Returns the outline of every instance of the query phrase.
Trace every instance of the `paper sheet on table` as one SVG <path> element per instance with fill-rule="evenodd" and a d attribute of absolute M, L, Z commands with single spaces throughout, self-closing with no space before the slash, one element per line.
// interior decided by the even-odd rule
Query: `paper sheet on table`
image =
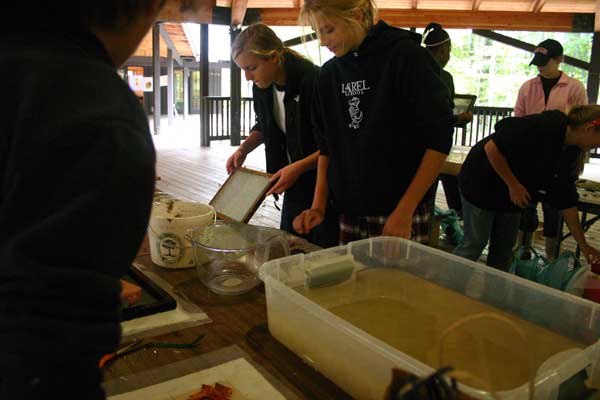
<path fill-rule="evenodd" d="M 203 370 L 161 383 L 111 397 L 107 400 L 186 400 L 188 396 L 201 390 L 202 384 L 213 385 L 218 382 L 234 389 L 234 395 L 230 400 L 286 400 L 283 396 L 244 358 L 239 358 L 208 369 Z"/>

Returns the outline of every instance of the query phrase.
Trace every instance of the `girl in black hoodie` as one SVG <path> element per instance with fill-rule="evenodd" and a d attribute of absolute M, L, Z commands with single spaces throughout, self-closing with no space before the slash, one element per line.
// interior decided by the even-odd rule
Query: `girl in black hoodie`
<path fill-rule="evenodd" d="M 253 24 L 238 35 L 231 48 L 233 61 L 244 71 L 247 80 L 254 82 L 253 95 L 256 123 L 249 136 L 239 147 L 228 160 L 226 166 L 228 173 L 242 165 L 248 153 L 264 142 L 267 172 L 273 174 L 273 186 L 267 194 L 281 194 L 285 192 L 282 209 L 280 228 L 293 233 L 292 221 L 297 215 L 311 204 L 316 180 L 316 168 L 319 152 L 313 133 L 311 119 L 311 106 L 313 95 L 314 82 L 320 69 L 301 55 L 286 47 L 271 29 L 263 24 Z M 337 214 L 330 210 L 327 221 L 306 237 L 312 242 L 323 247 L 338 245 Z"/>
<path fill-rule="evenodd" d="M 340 212 L 341 243 L 382 234 L 427 241 L 430 208 L 423 198 L 436 178 L 451 147 L 453 119 L 448 90 L 439 77 L 440 67 L 420 44 L 420 35 L 392 27 L 381 21 L 374 25 L 374 6 L 372 0 L 306 0 L 301 11 L 301 23 L 312 25 L 324 45 L 336 56 L 323 65 L 316 83 L 314 105 L 315 129 L 319 136 L 319 155 L 317 185 L 312 206 L 295 219 L 294 228 L 300 233 L 306 233 L 323 221 L 329 193 Z"/>

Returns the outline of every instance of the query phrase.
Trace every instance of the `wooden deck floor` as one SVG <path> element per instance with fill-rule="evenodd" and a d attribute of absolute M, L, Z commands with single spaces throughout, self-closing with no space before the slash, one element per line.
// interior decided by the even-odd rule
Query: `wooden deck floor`
<path fill-rule="evenodd" d="M 158 188 L 176 197 L 193 201 L 208 203 L 220 186 L 227 178 L 225 167 L 226 161 L 235 148 L 230 146 L 228 141 L 212 142 L 210 148 L 200 148 L 196 134 L 166 135 L 162 134 L 155 138 L 158 156 L 157 172 L 162 179 L 156 183 Z M 264 226 L 279 227 L 280 212 L 275 208 L 273 198 L 269 197 L 259 208 L 250 223 Z M 264 150 L 262 146 L 249 155 L 244 166 L 251 168 L 265 171 Z M 600 248 L 600 223 L 592 227 L 586 236 L 592 245 Z M 442 209 L 447 209 L 443 189 L 439 186 L 435 204 Z M 541 231 L 537 231 L 534 237 L 534 247 L 543 252 L 544 245 Z M 562 250 L 575 250 L 574 239 L 570 238 L 563 242 Z M 589 179 L 600 180 L 596 176 L 583 175 Z M 541 206 L 539 215 L 541 221 Z"/>

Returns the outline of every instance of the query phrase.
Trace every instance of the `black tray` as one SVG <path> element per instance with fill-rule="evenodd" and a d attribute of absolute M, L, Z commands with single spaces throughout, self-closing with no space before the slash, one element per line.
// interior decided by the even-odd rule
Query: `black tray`
<path fill-rule="evenodd" d="M 124 301 L 122 305 L 122 315 L 121 320 L 125 321 L 150 315 L 174 309 L 176 308 L 176 300 L 165 291 L 153 282 L 136 268 L 132 266 L 127 273 L 122 279 L 139 286 L 142 288 L 141 300 L 130 306 Z"/>

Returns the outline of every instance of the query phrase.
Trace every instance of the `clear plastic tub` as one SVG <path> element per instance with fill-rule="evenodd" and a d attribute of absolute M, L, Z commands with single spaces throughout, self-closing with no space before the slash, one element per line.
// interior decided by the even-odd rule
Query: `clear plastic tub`
<path fill-rule="evenodd" d="M 500 352 L 507 372 L 523 366 L 519 363 L 510 363 L 510 353 L 529 361 L 529 353 L 538 355 L 538 362 L 529 371 L 535 374 L 535 399 L 557 399 L 560 385 L 583 370 L 589 375 L 589 387 L 598 387 L 600 375 L 597 365 L 600 349 L 597 340 L 600 335 L 600 305 L 423 245 L 397 238 L 380 237 L 351 243 L 347 245 L 308 254 L 302 254 L 267 262 L 259 272 L 265 284 L 269 328 L 273 336 L 357 399 L 382 399 L 391 379 L 391 368 L 396 367 L 419 376 L 430 375 L 438 365 L 433 365 L 441 342 L 434 332 L 427 340 L 422 338 L 424 325 L 435 325 L 438 330 L 458 318 L 468 317 L 470 311 L 457 311 L 456 301 L 459 297 L 472 306 L 490 309 L 496 314 L 515 319 L 520 328 L 528 327 L 526 341 L 514 342 L 507 352 Z M 340 317 L 342 310 L 352 310 L 370 302 L 400 302 L 415 298 L 414 329 L 401 331 L 405 342 L 431 341 L 431 349 L 424 349 L 431 358 L 411 356 L 391 344 L 383 329 L 383 336 L 368 333 L 377 331 L 378 323 L 372 322 L 360 328 L 350 322 L 353 317 Z M 452 345 L 452 338 L 448 340 L 442 364 L 452 365 L 460 359 L 463 350 L 474 357 L 489 357 L 482 362 L 484 370 L 493 352 L 486 353 L 488 348 L 497 349 L 503 346 L 480 347 L 496 333 L 510 339 L 511 331 L 497 321 L 494 329 L 476 329 L 470 345 Z M 525 399 L 529 398 L 528 379 L 516 386 L 490 389 L 460 384 L 461 391 L 477 399 Z M 393 321 L 402 319 L 402 314 L 386 315 L 380 310 L 368 316 L 376 319 L 378 315 Z M 348 258 L 353 259 L 350 277 L 347 272 Z M 427 294 L 430 288 L 439 288 L 435 295 Z M 439 318 L 429 318 L 438 310 Z M 374 280 L 364 279 L 370 276 L 380 276 Z"/>

